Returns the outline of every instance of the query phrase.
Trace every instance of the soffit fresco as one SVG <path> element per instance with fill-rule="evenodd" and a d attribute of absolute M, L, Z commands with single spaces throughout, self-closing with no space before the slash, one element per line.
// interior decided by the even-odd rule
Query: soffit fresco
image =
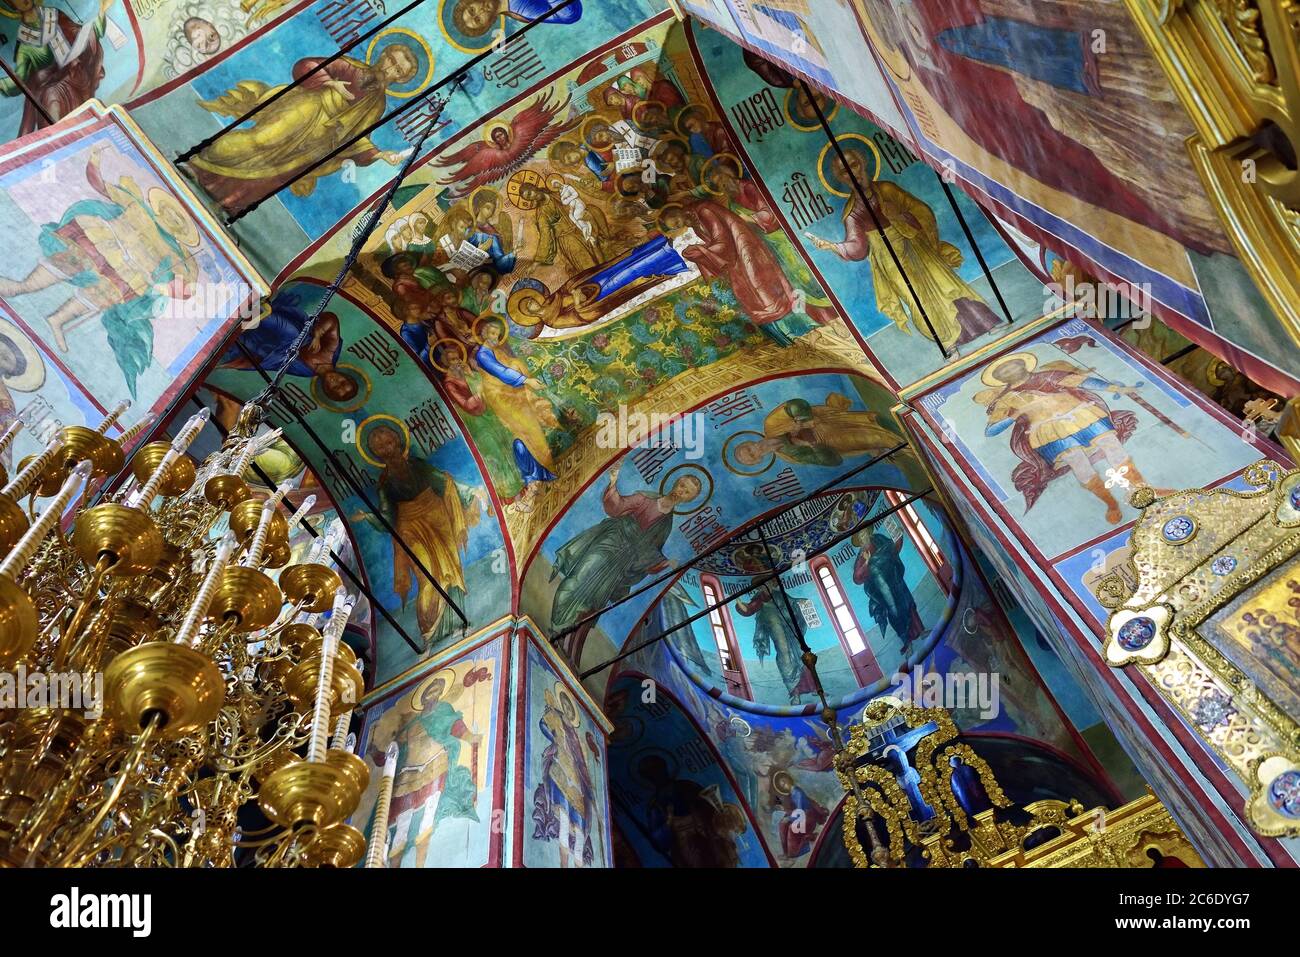
<path fill-rule="evenodd" d="M 377 618 L 380 682 L 412 666 L 424 653 L 516 611 L 553 624 L 556 556 L 567 543 L 603 519 L 609 467 L 628 443 L 620 421 L 665 428 L 624 460 L 620 494 L 667 494 L 664 475 L 696 477 L 700 490 L 663 541 L 663 562 L 679 563 L 780 502 L 793 500 L 902 440 L 890 413 L 894 389 L 997 337 L 1011 319 L 1030 320 L 1043 311 L 1042 287 L 993 222 L 959 192 L 949 200 L 938 177 L 880 129 L 847 110 L 830 108 L 830 124 L 853 160 L 891 186 L 900 210 L 935 235 L 935 260 L 921 265 L 968 302 L 920 322 L 902 303 L 902 289 L 873 289 L 864 264 L 878 252 L 854 243 L 848 187 L 802 93 L 751 70 L 738 46 L 638 4 L 610 4 L 572 24 L 542 24 L 526 38 L 543 64 L 525 83 L 451 92 L 432 158 L 417 163 L 329 308 L 327 324 L 290 374 L 272 416 L 339 504 L 374 591 L 421 649 L 417 654 Z M 277 275 L 273 310 L 229 351 L 207 381 L 233 398 L 249 398 L 265 385 L 257 364 L 271 369 L 336 272 L 355 229 L 392 168 L 348 164 L 316 179 L 308 197 L 284 191 L 232 226 L 248 256 Z M 139 108 L 147 130 L 152 110 L 167 110 L 168 122 L 151 128 L 179 151 L 212 128 L 185 118 L 209 111 L 195 102 L 239 89 L 240 64 L 254 62 L 256 44 Z M 251 186 L 203 173 L 197 177 L 232 213 L 252 198 Z M 405 456 L 421 477 L 398 490 L 384 475 Z M 885 483 L 918 487 L 918 470 L 899 458 Z M 619 173 L 613 138 L 637 145 L 630 175 Z M 622 610 L 600 629 L 613 647 L 626 635 Z M 445 536 L 413 517 L 430 507 L 445 518 Z M 735 449 L 753 443 L 754 467 L 738 466 Z M 603 283 L 598 301 L 584 303 L 592 280 Z M 510 144 L 507 159 L 495 156 L 494 137 Z M 293 50 L 306 55 L 311 40 L 294 38 Z M 799 397 L 798 420 L 780 410 Z M 457 61 L 438 53 L 438 75 Z M 647 606 L 629 603 L 630 624 Z"/>
<path fill-rule="evenodd" d="M 610 466 L 620 460 L 620 496 L 668 494 L 665 476 L 696 480 L 649 566 L 679 564 L 737 529 L 899 442 L 894 394 L 1059 305 L 1042 291 L 1051 263 L 915 157 L 915 146 L 821 95 L 813 104 L 791 76 L 753 57 L 721 33 L 675 20 L 662 1 L 575 4 L 496 53 L 490 31 L 470 37 L 454 0 L 430 0 L 400 17 L 367 3 L 258 4 L 238 26 L 226 15 L 169 22 L 160 7 L 106 15 L 100 36 L 106 75 L 92 92 L 121 101 L 165 155 L 181 156 L 268 96 L 282 94 L 254 120 L 210 143 L 181 167 L 227 219 L 243 253 L 273 281 L 272 310 L 254 320 L 206 380 L 211 391 L 241 402 L 257 393 L 338 270 L 354 233 L 430 115 L 422 105 L 291 185 L 284 181 L 305 155 L 320 156 L 480 54 L 487 58 L 446 94 L 425 158 L 418 160 L 287 380 L 271 416 L 345 520 L 364 576 L 386 614 L 374 616 L 381 682 L 402 673 L 431 650 L 516 612 L 553 626 L 560 552 L 606 518 Z M 822 111 L 854 170 L 916 241 L 907 275 L 935 293 L 933 315 L 916 315 L 906 290 L 873 278 L 891 273 L 816 117 Z M 369 30 L 377 31 L 330 67 L 368 91 L 361 99 L 282 87 Z M 600 646 L 618 647 L 655 595 L 652 591 L 602 621 Z M 647 445 L 623 456 L 627 434 L 607 435 L 604 416 L 668 424 Z M 918 489 L 925 479 L 903 455 L 879 467 L 876 483 Z M 563 622 L 584 602 L 618 598 L 618 589 L 561 600 Z M 880 102 L 872 112 L 892 127 L 899 115 Z M 831 60 L 813 78 L 835 87 Z M 17 100 L 0 114 L 21 125 Z"/>

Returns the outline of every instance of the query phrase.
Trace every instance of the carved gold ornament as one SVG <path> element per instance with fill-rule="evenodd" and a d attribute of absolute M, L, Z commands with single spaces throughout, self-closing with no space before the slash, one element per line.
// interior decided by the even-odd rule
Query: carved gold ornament
<path fill-rule="evenodd" d="M 940 708 L 920 708 L 888 696 L 873 700 L 850 731 L 836 769 L 848 794 L 843 811 L 845 844 L 855 867 L 904 866 L 915 851 L 928 867 L 1151 867 L 1159 857 L 1176 858 L 1188 866 L 1199 867 L 1203 864 L 1164 807 L 1151 794 L 1111 812 L 1104 808 L 1086 809 L 1077 801 L 1039 800 L 1017 808 L 1004 792 L 988 764 L 963 740 L 949 713 Z M 883 821 L 888 838 L 874 858 L 863 848 L 858 829 L 873 826 L 875 817 Z M 977 783 L 983 793 L 978 802 L 962 795 Z M 953 784 L 964 769 L 967 783 Z M 974 802 L 988 805 L 971 813 Z"/>
<path fill-rule="evenodd" d="M 1250 794 L 1245 803 L 1246 819 L 1257 832 L 1269 836 L 1300 836 L 1300 471 L 1286 471 L 1267 459 L 1245 470 L 1246 492 L 1223 488 L 1182 491 L 1157 500 L 1148 488 L 1135 491 L 1132 503 L 1144 510 L 1130 538 L 1136 584 L 1122 601 L 1113 601 L 1103 650 L 1112 666 L 1137 666 L 1238 776 Z M 1113 598 L 1118 586 L 1111 580 L 1105 590 Z"/>
<path fill-rule="evenodd" d="M 1300 148 L 1300 9 L 1294 0 L 1125 0 L 1127 7 L 1198 131 L 1187 143 L 1193 163 L 1245 267 L 1292 338 L 1300 343 L 1300 172 L 1295 161 Z"/>

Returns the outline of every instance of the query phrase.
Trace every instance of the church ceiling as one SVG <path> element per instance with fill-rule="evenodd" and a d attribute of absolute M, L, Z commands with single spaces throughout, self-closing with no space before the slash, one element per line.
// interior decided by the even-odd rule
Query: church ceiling
<path fill-rule="evenodd" d="M 621 495 L 649 498 L 692 491 L 646 566 L 684 561 L 777 504 L 794 500 L 902 439 L 890 416 L 892 389 L 999 335 L 1007 318 L 1033 318 L 1043 309 L 1041 287 L 979 207 L 955 193 L 950 204 L 939 178 L 877 126 L 830 104 L 832 127 L 865 179 L 878 178 L 902 215 L 934 235 L 933 260 L 922 264 L 952 294 L 941 311 L 919 320 L 903 303 L 901 289 L 874 289 L 862 263 L 881 253 L 858 229 L 845 177 L 801 92 L 768 84 L 728 41 L 627 3 L 569 25 L 541 25 L 527 37 L 547 66 L 509 88 L 450 92 L 437 148 L 411 170 L 330 306 L 332 338 L 316 340 L 291 374 L 274 416 L 341 504 L 374 588 L 408 632 L 433 646 L 515 610 L 554 625 L 555 566 L 560 550 L 608 517 L 603 500 L 617 462 Z M 293 186 L 232 227 L 250 256 L 279 274 L 273 308 L 212 373 L 212 385 L 242 399 L 264 385 L 255 365 L 272 368 L 338 268 L 355 230 L 389 173 L 357 164 L 316 175 L 310 196 Z M 453 479 L 461 505 L 450 535 L 429 537 L 426 560 L 414 561 L 392 535 L 424 489 L 396 488 L 369 444 L 392 429 L 419 472 Z M 208 97 L 239 92 L 239 56 L 158 99 Z M 197 178 L 230 214 L 249 198 L 252 180 L 207 172 Z M 403 642 L 387 657 L 380 623 L 381 674 L 415 663 Z M 646 605 L 634 601 L 610 619 L 608 635 L 624 634 Z M 560 602 L 566 623 L 594 598 L 573 585 Z M 277 143 L 296 121 L 287 109 L 259 122 Z M 165 136 L 195 141 L 200 129 L 168 121 Z M 263 154 L 226 156 L 255 175 Z M 886 481 L 911 486 L 915 478 L 888 464 Z M 792 416 L 785 403 L 806 397 Z"/>
<path fill-rule="evenodd" d="M 903 3 L 838 2 L 764 5 L 734 0 L 684 0 L 685 9 L 736 42 L 796 72 L 862 109 L 997 215 L 1074 265 L 1080 282 L 1134 284 L 1161 318 L 1275 392 L 1294 393 L 1300 349 L 1251 281 L 1243 262 L 1268 253 L 1269 240 L 1255 251 L 1235 249 L 1249 212 L 1225 204 L 1219 187 L 1205 185 L 1205 130 L 1221 112 L 1200 93 L 1182 101 L 1126 5 L 1095 0 L 1003 4 L 986 0 L 913 0 Z M 1252 180 L 1254 166 L 1227 162 L 1227 177 Z M 1199 68 L 1180 62 L 1177 73 L 1196 76 Z"/>
<path fill-rule="evenodd" d="M 758 58 L 720 32 L 677 21 L 661 0 L 594 3 L 512 0 L 484 19 L 489 0 L 430 0 L 408 10 L 368 3 L 258 4 L 236 16 L 218 0 L 74 10 L 74 21 L 91 24 L 105 73 L 87 92 L 127 103 L 133 118 L 228 223 L 241 252 L 273 283 L 270 305 L 219 358 L 206 386 L 237 403 L 259 393 L 345 261 L 357 231 L 427 127 L 428 139 L 297 361 L 290 367 L 270 418 L 346 524 L 358 568 L 380 607 L 373 621 L 381 681 L 397 676 L 435 649 L 514 613 L 559 630 L 901 442 L 894 396 L 1060 305 L 1043 287 L 1062 263 L 1040 231 L 1009 229 L 919 158 L 915 133 L 868 63 L 860 78 L 844 78 L 851 9 L 831 4 L 801 27 L 836 40 L 805 49 L 799 72 L 870 108 L 883 127 Z M 651 588 L 606 615 L 590 653 L 620 647 L 662 589 Z M 900 454 L 857 480 L 913 490 L 927 484 L 912 460 Z M 639 551 L 607 562 L 609 520 L 630 515 L 640 524 Z M 873 195 L 894 240 L 887 245 L 851 187 L 854 178 Z M 732 5 L 717 0 L 703 16 L 735 33 Z M 0 113 L 18 132 L 25 120 L 21 98 L 3 99 Z M 551 12 L 551 18 L 520 36 L 523 20 Z M 709 568 L 721 574 L 736 556 L 720 552 Z M 473 60 L 459 82 L 426 93 Z"/>

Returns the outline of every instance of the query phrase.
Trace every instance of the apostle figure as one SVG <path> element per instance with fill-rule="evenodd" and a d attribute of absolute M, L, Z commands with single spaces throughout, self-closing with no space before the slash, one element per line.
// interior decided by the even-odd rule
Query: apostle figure
<path fill-rule="evenodd" d="M 669 205 L 660 212 L 660 222 L 665 232 L 671 234 L 689 227 L 699 239 L 698 243 L 685 246 L 680 252 L 683 257 L 695 263 L 706 278 L 722 277 L 729 282 L 740 308 L 755 325 L 780 344 L 787 344 L 793 339 L 780 323 L 798 311 L 798 296 L 775 255 L 757 228 L 727 208 L 711 200 L 702 200 L 689 206 Z M 832 308 L 807 302 L 805 315 L 817 324 L 833 321 L 837 316 Z"/>
<path fill-rule="evenodd" d="M 96 18 L 83 25 L 64 12 L 37 0 L 0 0 L 0 6 L 7 8 L 18 21 L 13 72 L 21 84 L 8 76 L 0 77 L 0 96 L 12 97 L 23 96 L 23 87 L 37 102 L 25 101 L 18 135 L 23 136 L 47 125 L 41 110 L 56 122 L 96 95 L 98 84 L 104 79 L 103 50 L 99 41 L 107 26 L 106 13 L 115 0 L 99 0 Z"/>
<path fill-rule="evenodd" d="M 851 192 L 843 212 L 845 239 L 839 243 L 809 236 L 816 249 L 832 252 L 846 261 L 869 261 L 877 309 L 902 331 L 930 337 L 931 331 L 945 349 L 963 344 L 997 327 L 1000 321 L 975 290 L 955 271 L 962 261 L 960 250 L 940 238 L 934 213 L 926 203 L 890 181 L 872 179 L 862 152 L 851 148 L 845 151 L 853 177 L 837 156 L 831 166 L 837 178 Z M 875 211 L 875 218 L 858 197 L 854 180 L 862 189 Z M 891 246 L 911 284 L 909 289 L 890 252 Z M 911 290 L 915 291 L 925 315 L 924 319 Z M 876 228 L 877 218 L 884 232 Z"/>
<path fill-rule="evenodd" d="M 905 580 L 905 565 L 900 555 L 904 541 L 901 536 L 896 540 L 883 532 L 864 529 L 853 536 L 852 542 L 861 549 L 853 569 L 853 582 L 862 586 L 868 599 L 868 608 L 883 638 L 891 626 L 902 643 L 901 652 L 905 658 L 910 653 L 912 643 L 925 632 L 924 626 L 919 617 L 914 600 Z"/>
<path fill-rule="evenodd" d="M 593 777 L 579 732 L 581 724 L 578 708 L 571 696 L 558 681 L 553 689 L 543 693 L 544 709 L 538 726 L 549 742 L 542 755 L 542 781 L 535 790 L 533 811 L 534 839 L 558 841 L 561 867 L 590 866 L 594 861 L 593 828 L 596 818 L 596 791 Z"/>
<path fill-rule="evenodd" d="M 786 770 L 778 770 L 772 777 L 770 784 L 772 803 L 781 809 L 782 815 L 778 823 L 778 831 L 782 852 L 786 858 L 798 858 L 811 850 L 817 834 L 830 815 L 829 810 L 799 786 L 790 772 Z"/>
<path fill-rule="evenodd" d="M 365 440 L 368 453 L 381 464 L 378 509 L 410 551 L 393 542 L 393 591 L 406 603 L 414 579 L 417 621 L 427 648 L 452 631 L 446 618 L 447 602 L 429 578 L 433 577 L 452 598 L 462 602 L 466 589 L 460 553 L 468 541 L 468 528 L 478 521 L 478 501 L 463 502 L 458 484 L 449 474 L 409 454 L 401 434 L 391 426 L 382 424 L 371 427 Z"/>
<path fill-rule="evenodd" d="M 668 764 L 660 754 L 648 753 L 641 757 L 637 765 L 640 779 L 652 790 L 647 801 L 648 835 L 652 844 L 675 867 L 739 867 L 740 861 L 735 838 L 748 830 L 744 814 L 736 804 L 724 801 L 717 785 L 704 786 L 688 778 L 673 777 Z"/>
<path fill-rule="evenodd" d="M 545 24 L 576 24 L 582 17 L 582 4 L 579 0 L 557 11 L 551 12 L 562 0 L 451 0 L 452 21 L 456 28 L 468 37 L 482 37 L 497 27 L 503 17 L 526 23 L 545 17 Z"/>
<path fill-rule="evenodd" d="M 483 736 L 472 732 L 451 699 L 446 678 L 436 677 L 418 693 L 418 707 L 393 738 L 399 749 L 390 814 L 393 821 L 389 837 L 390 866 L 400 867 L 414 849 L 412 864 L 416 867 L 425 866 L 430 841 L 439 822 L 453 817 L 477 821 L 475 775 L 460 760 L 461 746 L 466 745 L 477 751 Z M 372 752 L 372 762 L 382 765 L 384 757 Z"/>
<path fill-rule="evenodd" d="M 670 567 L 662 550 L 673 528 L 672 517 L 677 506 L 698 499 L 703 489 L 702 481 L 691 473 L 678 477 L 663 496 L 645 492 L 619 493 L 617 483 L 622 464 L 621 460 L 610 467 L 608 484 L 601 501 L 607 518 L 575 536 L 558 550 L 551 577 L 564 576 L 554 595 L 551 616 L 553 633 L 569 628 L 583 616 L 626 596 L 634 585 L 646 576 Z M 578 649 L 594 622 L 588 622 L 578 630 L 572 645 Z"/>
<path fill-rule="evenodd" d="M 542 393 L 545 384 L 531 375 L 526 365 L 512 353 L 508 344 L 506 327 L 500 320 L 490 319 L 480 323 L 482 342 L 473 352 L 474 362 L 485 374 L 481 380 L 480 391 L 486 406 L 513 436 L 512 450 L 523 488 L 523 505 L 516 510 L 528 510 L 541 482 L 554 481 L 555 464 L 546 436 L 547 429 L 559 429 L 559 424 L 550 403 Z"/>
<path fill-rule="evenodd" d="M 254 327 L 243 332 L 237 341 L 228 348 L 221 361 L 222 368 L 243 369 L 259 368 L 273 374 L 282 367 L 308 318 L 296 293 L 282 293 L 273 301 L 271 311 Z M 343 403 L 355 398 L 359 390 L 358 382 L 336 368 L 343 349 L 338 318 L 333 312 L 325 312 L 316 320 L 311 336 L 286 371 L 287 375 L 317 380 L 322 393 L 334 402 Z"/>
<path fill-rule="evenodd" d="M 269 196 L 300 173 L 289 189 L 295 196 L 311 196 L 318 179 L 332 174 L 349 162 L 362 167 L 381 160 L 395 166 L 403 160 L 401 152 L 379 150 L 366 133 L 385 114 L 388 87 L 411 81 L 417 74 L 419 62 L 411 47 L 396 41 L 382 50 L 372 65 L 344 55 L 309 76 L 325 59 L 313 57 L 298 60 L 292 70 L 293 87 L 270 87 L 261 81 L 243 80 L 221 97 L 199 102 L 207 111 L 238 118 L 278 94 L 284 94 L 251 119 L 251 126 L 225 131 L 189 162 L 203 188 L 228 211 L 238 209 Z M 314 165 L 341 147 L 340 151 L 321 165 Z"/>
<path fill-rule="evenodd" d="M 763 438 L 738 442 L 733 453 L 737 462 L 749 469 L 773 454 L 790 463 L 838 467 L 847 458 L 881 453 L 899 444 L 899 436 L 880 425 L 874 412 L 853 409 L 849 397 L 831 392 L 821 404 L 813 405 L 803 398 L 790 399 L 767 415 L 763 424 Z"/>
<path fill-rule="evenodd" d="M 775 651 L 775 661 L 791 704 L 798 704 L 802 694 L 816 692 L 816 686 L 801 657 L 802 652 L 796 628 L 800 624 L 790 621 L 788 610 L 770 582 L 757 587 L 749 600 L 738 601 L 734 607 L 739 615 L 755 618 L 753 644 L 760 663 Z M 756 578 L 751 584 L 751 589 L 755 588 Z"/>

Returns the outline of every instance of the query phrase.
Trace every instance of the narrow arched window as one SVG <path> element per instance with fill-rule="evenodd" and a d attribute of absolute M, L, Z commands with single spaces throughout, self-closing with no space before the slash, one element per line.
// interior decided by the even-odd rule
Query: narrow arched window
<path fill-rule="evenodd" d="M 728 606 L 723 606 L 708 612 L 708 623 L 717 651 L 728 692 L 742 698 L 749 699 L 753 697 L 730 616 Z M 703 574 L 700 580 L 706 607 L 711 607 L 720 603 L 725 597 L 719 580 L 711 575 Z"/>

